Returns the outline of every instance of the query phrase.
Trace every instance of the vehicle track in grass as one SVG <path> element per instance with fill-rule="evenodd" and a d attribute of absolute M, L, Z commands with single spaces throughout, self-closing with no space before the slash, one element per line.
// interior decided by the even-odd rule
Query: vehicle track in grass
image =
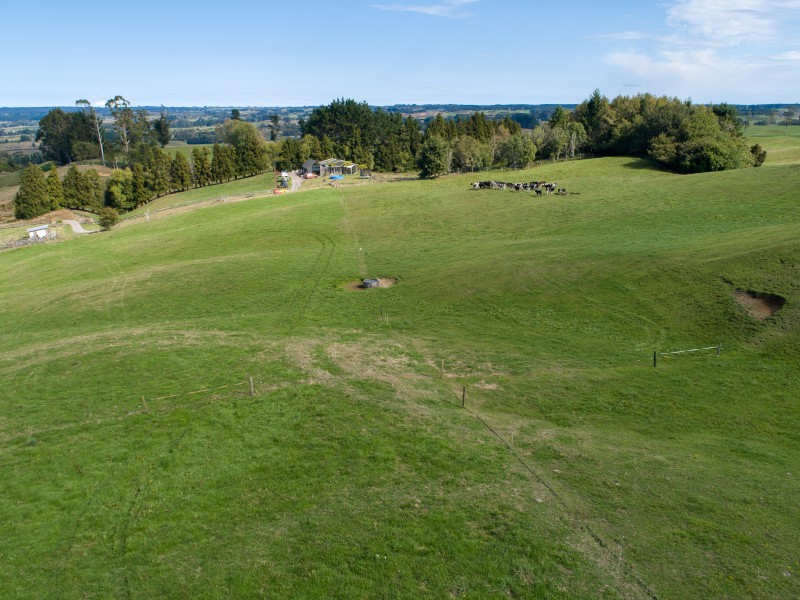
<path fill-rule="evenodd" d="M 126 510 L 117 529 L 115 555 L 119 564 L 114 570 L 119 572 L 118 587 L 124 598 L 131 599 L 130 572 L 131 565 L 125 564 L 128 547 L 128 540 L 131 523 L 137 516 L 136 508 L 143 491 L 147 489 L 153 480 L 150 476 L 155 476 L 154 471 L 163 471 L 188 433 L 192 425 L 191 420 L 169 443 L 165 452 L 156 466 L 152 471 L 145 466 L 140 473 L 138 485 L 132 495 Z"/>
<path fill-rule="evenodd" d="M 303 230 L 281 229 L 279 230 L 267 230 L 267 233 L 291 234 L 312 239 L 319 244 L 319 249 L 315 256 L 311 267 L 307 270 L 307 274 L 294 285 L 285 310 L 291 331 L 295 330 L 303 320 L 306 311 L 324 276 L 328 271 L 334 253 L 336 249 L 336 243 L 330 236 L 317 230 Z"/>
<path fill-rule="evenodd" d="M 86 529 L 85 520 L 97 504 L 101 502 L 100 495 L 103 490 L 111 489 L 113 482 L 118 481 L 117 470 L 110 471 L 102 481 L 98 480 L 71 528 L 63 545 L 63 549 L 60 553 L 62 557 L 61 563 L 53 572 L 51 577 L 56 587 L 63 586 L 62 580 L 74 561 L 79 534 Z M 161 423 L 157 420 L 147 431 L 148 439 L 157 430 Z M 128 588 L 127 575 L 121 588 L 126 598 L 130 598 L 130 592 Z M 138 489 L 134 496 L 138 496 Z M 115 550 L 112 545 L 111 551 Z"/>

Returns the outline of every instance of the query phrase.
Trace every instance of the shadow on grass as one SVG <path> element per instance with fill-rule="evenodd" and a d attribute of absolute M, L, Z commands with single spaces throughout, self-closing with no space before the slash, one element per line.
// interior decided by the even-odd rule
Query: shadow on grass
<path fill-rule="evenodd" d="M 629 169 L 636 170 L 660 170 L 658 164 L 653 161 L 649 159 L 643 158 L 631 158 L 629 162 L 624 163 L 622 166 Z"/>

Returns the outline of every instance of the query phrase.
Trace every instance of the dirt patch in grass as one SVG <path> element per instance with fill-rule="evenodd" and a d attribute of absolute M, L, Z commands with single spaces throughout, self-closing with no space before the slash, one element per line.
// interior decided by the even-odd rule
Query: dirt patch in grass
<path fill-rule="evenodd" d="M 394 277 L 387 277 L 385 278 L 377 278 L 378 284 L 377 286 L 367 287 L 361 279 L 345 283 L 343 286 L 347 291 L 362 291 L 371 289 L 392 287 L 398 283 L 398 279 Z"/>
<path fill-rule="evenodd" d="M 477 383 L 473 384 L 473 387 L 480 389 L 493 391 L 496 390 L 501 390 L 500 386 L 496 383 L 488 383 L 482 380 Z"/>
<path fill-rule="evenodd" d="M 734 297 L 739 304 L 754 318 L 760 320 L 764 320 L 772 316 L 783 307 L 786 301 L 784 297 L 772 294 L 738 290 L 734 292 Z"/>

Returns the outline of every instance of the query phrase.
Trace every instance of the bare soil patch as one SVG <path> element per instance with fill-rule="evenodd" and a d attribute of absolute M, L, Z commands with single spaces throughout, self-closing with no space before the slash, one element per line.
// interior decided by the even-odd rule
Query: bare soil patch
<path fill-rule="evenodd" d="M 471 386 L 480 389 L 493 391 L 501 389 L 497 383 L 488 383 L 482 380 L 476 383 Z"/>
<path fill-rule="evenodd" d="M 782 297 L 774 294 L 738 290 L 734 292 L 734 297 L 739 304 L 754 318 L 760 320 L 764 320 L 772 316 L 784 306 L 786 300 Z"/>
<path fill-rule="evenodd" d="M 389 277 L 385 278 L 377 278 L 378 282 L 378 285 L 373 287 L 367 287 L 361 279 L 345 283 L 343 287 L 350 291 L 362 291 L 371 289 L 392 287 L 398 283 L 398 279 L 394 277 Z"/>

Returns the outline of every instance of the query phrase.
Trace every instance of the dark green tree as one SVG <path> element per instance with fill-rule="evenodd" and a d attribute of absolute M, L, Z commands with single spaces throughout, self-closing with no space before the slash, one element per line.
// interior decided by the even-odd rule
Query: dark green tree
<path fill-rule="evenodd" d="M 151 124 L 149 113 L 146 109 L 137 109 L 134 113 L 134 117 L 133 126 L 130 132 L 130 142 L 131 150 L 150 145 L 157 145 L 157 138 Z"/>
<path fill-rule="evenodd" d="M 108 206 L 99 210 L 99 217 L 98 221 L 100 226 L 103 231 L 107 231 L 114 227 L 118 223 L 120 215 L 117 210 L 112 207 Z"/>
<path fill-rule="evenodd" d="M 96 146 L 92 128 L 85 113 L 81 112 L 65 113 L 60 107 L 50 111 L 39 122 L 39 128 L 36 135 L 35 140 L 41 143 L 41 151 L 45 159 L 52 160 L 63 165 L 85 158 L 99 157 L 99 150 L 93 151 Z"/>
<path fill-rule="evenodd" d="M 63 187 L 56 168 L 53 166 L 47 176 L 48 194 L 51 211 L 57 210 L 62 207 L 64 200 L 64 194 Z"/>
<path fill-rule="evenodd" d="M 270 133 L 270 141 L 277 141 L 280 133 L 280 117 L 276 114 L 270 117 L 269 127 Z"/>
<path fill-rule="evenodd" d="M 85 187 L 87 194 L 85 200 L 85 210 L 96 213 L 104 206 L 104 191 L 103 184 L 98 172 L 94 169 L 89 169 L 81 174 L 85 182 Z"/>
<path fill-rule="evenodd" d="M 550 127 L 565 127 L 569 120 L 569 116 L 567 112 L 559 105 L 555 109 L 549 120 Z"/>
<path fill-rule="evenodd" d="M 281 143 L 281 148 L 277 163 L 277 169 L 287 171 L 296 169 L 303 165 L 303 150 L 301 142 L 294 138 L 286 138 Z"/>
<path fill-rule="evenodd" d="M 436 117 L 429 123 L 425 131 L 424 138 L 426 140 L 433 136 L 437 136 L 445 140 L 450 139 L 450 133 L 448 125 L 441 113 L 437 113 Z"/>
<path fill-rule="evenodd" d="M 767 151 L 762 149 L 759 143 L 750 148 L 751 153 L 754 167 L 759 167 L 766 161 Z"/>
<path fill-rule="evenodd" d="M 159 118 L 154 122 L 152 126 L 159 144 L 163 148 L 168 144 L 172 137 L 171 130 L 171 125 L 164 106 L 162 105 Z"/>
<path fill-rule="evenodd" d="M 111 174 L 107 183 L 105 193 L 105 205 L 114 209 L 124 211 L 132 210 L 136 205 L 133 189 L 133 176 L 131 170 L 127 169 L 115 169 Z"/>
<path fill-rule="evenodd" d="M 152 191 L 148 185 L 147 178 L 143 165 L 137 162 L 132 166 L 131 189 L 134 207 L 140 206 L 148 202 L 152 199 Z"/>
<path fill-rule="evenodd" d="M 48 194 L 48 184 L 42 171 L 37 165 L 29 164 L 23 172 L 21 176 L 19 189 L 14 198 L 14 214 L 17 219 L 31 219 L 47 213 L 51 208 L 51 203 Z"/>
<path fill-rule="evenodd" d="M 609 117 L 610 106 L 607 98 L 601 94 L 599 90 L 595 89 L 589 99 L 578 105 L 575 111 L 575 118 L 582 124 L 587 135 L 587 142 L 591 150 L 595 152 L 601 152 L 606 149 L 606 145 L 610 136 Z"/>
<path fill-rule="evenodd" d="M 211 155 L 207 147 L 192 149 L 192 172 L 194 184 L 198 187 L 203 187 L 209 185 L 212 181 Z"/>
<path fill-rule="evenodd" d="M 171 176 L 172 161 L 166 152 L 156 147 L 153 153 L 153 158 L 148 168 L 150 189 L 156 198 L 160 197 L 170 192 L 173 188 Z"/>
<path fill-rule="evenodd" d="M 421 148 L 419 160 L 420 176 L 424 178 L 433 178 L 450 172 L 451 158 L 452 152 L 448 143 L 443 137 L 436 135 L 428 136 Z"/>
<path fill-rule="evenodd" d="M 333 147 L 333 152 L 325 158 L 336 156 L 343 159 L 355 160 L 352 153 L 355 149 L 360 148 L 372 153 L 379 142 L 380 134 L 378 123 L 381 118 L 366 102 L 359 103 L 351 99 L 341 99 L 333 101 L 330 105 L 314 109 L 307 120 L 301 123 L 301 129 L 302 135 L 311 134 L 319 139 L 324 151 L 325 147 L 324 137 L 328 137 Z"/>
<path fill-rule="evenodd" d="M 213 147 L 212 160 L 212 177 L 215 182 L 220 183 L 232 179 L 235 174 L 235 150 L 226 144 L 215 143 Z"/>
<path fill-rule="evenodd" d="M 63 207 L 74 209 L 83 209 L 85 200 L 89 192 L 87 188 L 87 183 L 82 174 L 74 164 L 68 170 L 62 182 L 64 196 Z"/>
<path fill-rule="evenodd" d="M 662 133 L 655 137 L 651 143 L 650 152 L 651 157 L 671 168 L 684 173 L 696 173 L 740 168 L 754 165 L 754 156 L 742 137 L 734 131 L 724 130 L 713 110 L 703 106 L 692 107 L 690 116 L 682 123 L 676 132 Z"/>
<path fill-rule="evenodd" d="M 251 123 L 232 119 L 226 121 L 218 131 L 218 136 L 234 148 L 234 166 L 236 176 L 246 176 L 262 172 L 267 169 L 266 160 L 267 155 L 266 143 L 258 129 Z"/>
<path fill-rule="evenodd" d="M 183 191 L 189 189 L 192 184 L 192 178 L 191 169 L 185 155 L 181 152 L 177 152 L 173 158 L 170 171 L 173 188 Z"/>
<path fill-rule="evenodd" d="M 332 140 L 325 134 L 320 141 L 320 154 L 323 160 L 330 158 L 334 158 L 335 152 Z"/>

